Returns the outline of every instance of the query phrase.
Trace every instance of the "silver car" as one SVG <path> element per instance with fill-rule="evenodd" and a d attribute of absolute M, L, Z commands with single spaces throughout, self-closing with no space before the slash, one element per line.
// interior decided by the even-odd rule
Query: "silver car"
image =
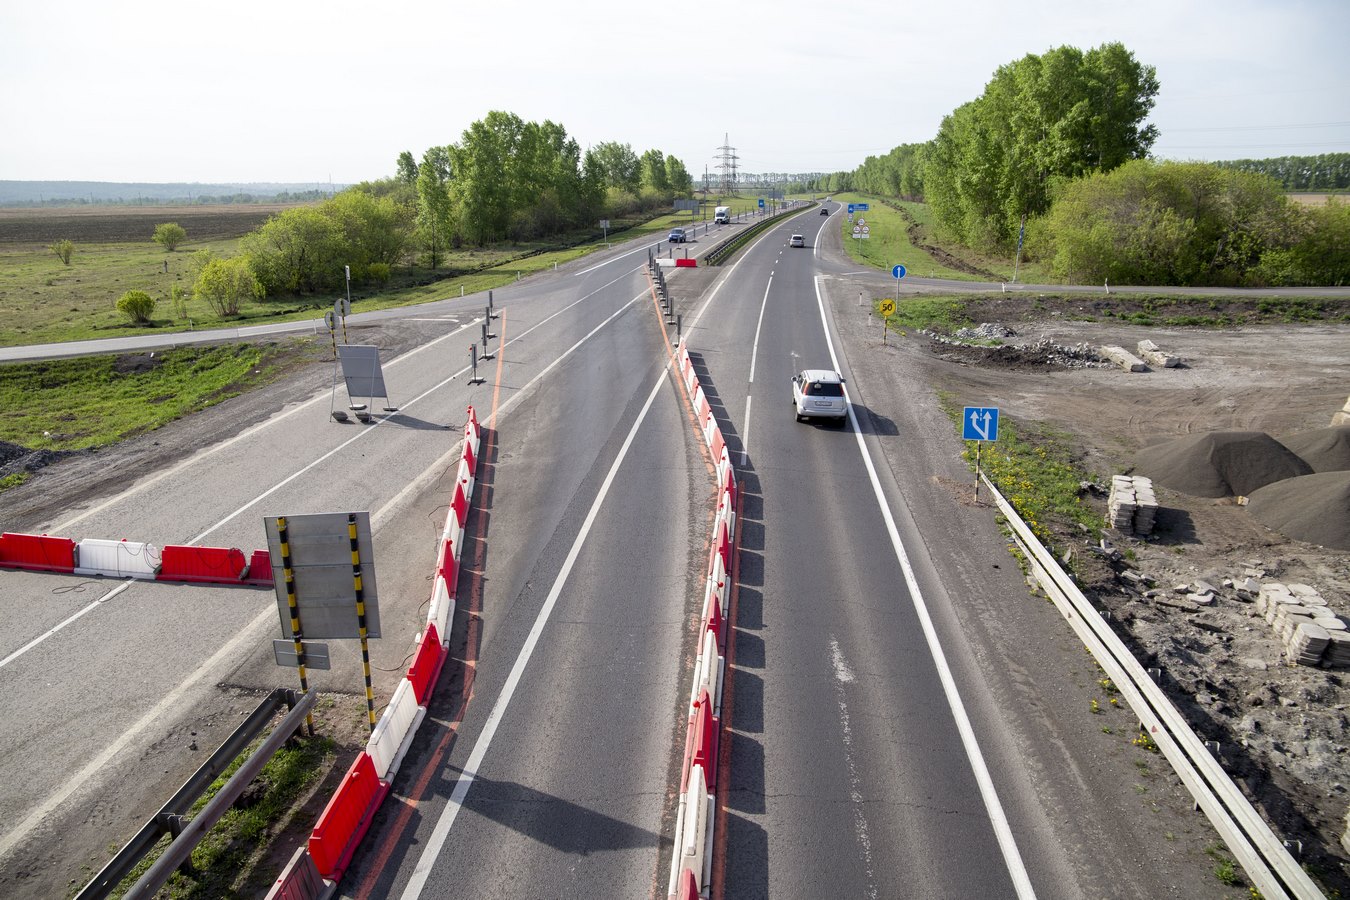
<path fill-rule="evenodd" d="M 847 420 L 848 406 L 843 387 L 845 380 L 837 371 L 817 369 L 807 369 L 793 376 L 793 406 L 797 422 L 809 418 L 823 418 L 835 420 L 841 424 Z"/>

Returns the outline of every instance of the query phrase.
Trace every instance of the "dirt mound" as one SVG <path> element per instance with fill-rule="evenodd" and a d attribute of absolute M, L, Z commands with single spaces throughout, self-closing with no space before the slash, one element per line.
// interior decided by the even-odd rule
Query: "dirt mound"
<path fill-rule="evenodd" d="M 1279 438 L 1280 442 L 1309 464 L 1315 473 L 1336 472 L 1350 470 L 1350 424 L 1302 432 Z"/>
<path fill-rule="evenodd" d="M 1263 524 L 1291 538 L 1339 550 L 1350 550 L 1350 498 L 1350 471 L 1336 471 L 1291 478 L 1258 489 L 1251 494 L 1248 507 L 1251 515 Z"/>
<path fill-rule="evenodd" d="M 1278 441 L 1261 431 L 1208 432 L 1143 448 L 1136 455 L 1136 473 L 1148 476 L 1161 485 L 1194 496 L 1218 498 L 1235 495 L 1248 495 L 1260 488 L 1281 480 L 1313 474 L 1311 466 Z"/>

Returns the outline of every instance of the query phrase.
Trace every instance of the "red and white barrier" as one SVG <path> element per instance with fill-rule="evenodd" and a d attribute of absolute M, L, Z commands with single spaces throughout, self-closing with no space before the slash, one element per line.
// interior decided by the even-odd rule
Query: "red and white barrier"
<path fill-rule="evenodd" d="M 374 814 L 389 789 L 389 784 L 378 779 L 373 761 L 368 753 L 362 752 L 355 760 L 322 813 L 308 841 L 309 853 L 322 877 L 330 881 L 338 881 L 346 869 L 358 844 L 368 829 Z"/>
<path fill-rule="evenodd" d="M 371 735 L 365 751 L 371 757 L 377 777 L 391 782 L 426 712 L 426 707 L 418 705 L 411 683 L 404 677 L 400 682 Z"/>
<path fill-rule="evenodd" d="M 96 539 L 83 539 L 77 545 L 75 575 L 86 575 L 154 579 L 159 566 L 159 550 L 152 545 L 145 543 Z"/>

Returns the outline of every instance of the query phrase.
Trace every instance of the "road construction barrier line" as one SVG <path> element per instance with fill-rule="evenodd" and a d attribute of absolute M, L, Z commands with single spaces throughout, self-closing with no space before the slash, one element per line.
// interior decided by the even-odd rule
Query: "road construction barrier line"
<path fill-rule="evenodd" d="M 712 813 L 713 797 L 707 793 L 705 774 L 701 765 L 692 768 L 688 790 L 681 795 L 680 811 L 677 817 L 676 844 L 668 894 L 674 895 L 677 887 L 679 874 L 683 869 L 694 873 L 696 892 L 701 893 L 703 886 L 709 883 L 712 856 L 707 852 L 712 842 L 712 830 L 714 817 Z"/>
<path fill-rule="evenodd" d="M 467 518 L 468 508 L 468 499 L 465 493 L 463 485 L 457 481 L 451 507 L 455 517 L 455 521 L 458 528 L 462 530 L 465 524 Z"/>
<path fill-rule="evenodd" d="M 443 645 L 448 646 L 449 625 L 453 617 L 456 603 L 452 588 L 443 574 L 438 573 L 434 581 L 427 617 L 428 626 L 435 626 L 437 634 L 442 636 Z M 452 557 L 449 564 L 453 567 L 458 567 Z"/>
<path fill-rule="evenodd" d="M 384 781 L 392 781 L 392 773 L 397 771 L 397 766 L 409 740 L 426 711 L 425 706 L 417 703 L 414 686 L 406 676 L 400 681 L 369 739 L 365 752 L 371 757 L 377 777 Z"/>
<path fill-rule="evenodd" d="M 446 656 L 445 650 L 435 625 L 428 625 L 419 640 L 414 659 L 407 673 L 407 679 L 412 684 L 418 706 L 425 706 L 429 701 Z"/>
<path fill-rule="evenodd" d="M 346 869 L 359 842 L 370 826 L 373 817 L 390 786 L 378 778 L 370 755 L 362 750 L 355 760 L 322 813 L 309 838 L 309 852 L 321 876 L 327 880 L 338 881 Z"/>
<path fill-rule="evenodd" d="M 0 567 L 24 569 L 36 571 L 73 572 L 76 565 L 76 542 L 68 538 L 7 532 L 0 536 Z"/>
<path fill-rule="evenodd" d="M 465 440 L 462 455 L 462 460 L 467 466 L 468 471 L 470 478 L 474 475 L 476 464 L 476 452 L 474 448 L 474 443 L 472 439 L 472 426 L 466 426 Z"/>
<path fill-rule="evenodd" d="M 236 548 L 221 548 L 179 545 L 165 545 L 160 552 L 161 564 L 155 579 L 162 581 L 168 580 L 195 583 L 239 583 L 248 569 L 248 563 L 242 551 Z"/>
<path fill-rule="evenodd" d="M 317 900 L 324 894 L 328 886 L 319 873 L 306 846 L 301 846 L 295 853 L 267 894 L 265 900 Z"/>
<path fill-rule="evenodd" d="M 688 719 L 687 736 L 680 791 L 686 793 L 692 770 L 701 766 L 707 778 L 707 791 L 713 793 L 716 787 L 716 769 L 719 723 L 713 714 L 713 702 L 707 691 L 702 691 L 695 705 L 695 710 Z"/>
<path fill-rule="evenodd" d="M 159 550 L 149 543 L 93 539 L 83 539 L 77 543 L 75 574 L 153 579 L 159 566 Z"/>
<path fill-rule="evenodd" d="M 464 492 L 466 498 L 471 498 L 473 490 L 474 480 L 473 473 L 466 459 L 461 459 L 458 468 L 456 480 Z"/>

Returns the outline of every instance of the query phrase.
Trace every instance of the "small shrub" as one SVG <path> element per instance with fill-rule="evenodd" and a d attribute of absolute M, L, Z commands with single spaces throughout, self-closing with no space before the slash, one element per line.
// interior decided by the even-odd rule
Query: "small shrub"
<path fill-rule="evenodd" d="M 116 303 L 116 308 L 125 315 L 134 324 L 149 324 L 156 303 L 155 299 L 145 292 L 138 290 L 132 290 L 123 294 Z"/>
<path fill-rule="evenodd" d="M 187 238 L 186 230 L 177 223 L 162 223 L 155 227 L 152 239 L 163 246 L 168 253 L 175 250 L 177 245 Z"/>
<path fill-rule="evenodd" d="M 367 274 L 370 280 L 378 284 L 384 284 L 389 281 L 391 274 L 391 268 L 388 263 L 370 263 L 367 268 Z"/>
<path fill-rule="evenodd" d="M 63 239 L 52 244 L 50 248 L 61 260 L 66 265 L 70 265 L 73 252 L 75 247 L 74 242 L 68 239 Z"/>
<path fill-rule="evenodd" d="M 170 288 L 170 298 L 171 306 L 175 319 L 180 320 L 184 320 L 188 318 L 187 309 L 187 301 L 189 293 L 187 289 L 181 285 L 175 284 Z"/>

